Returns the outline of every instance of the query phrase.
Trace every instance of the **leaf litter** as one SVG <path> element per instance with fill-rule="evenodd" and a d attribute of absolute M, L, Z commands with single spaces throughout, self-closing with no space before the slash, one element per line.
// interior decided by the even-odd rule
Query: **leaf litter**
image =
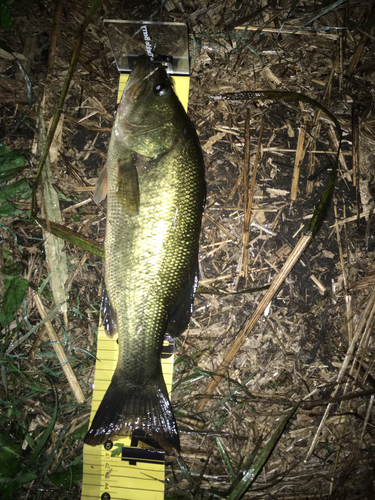
<path fill-rule="evenodd" d="M 62 140 L 52 172 L 52 185 L 58 197 L 64 226 L 98 243 L 104 242 L 105 208 L 91 202 L 92 188 L 105 159 L 116 99 L 118 76 L 100 18 L 146 19 L 189 22 L 191 67 L 189 114 L 196 126 L 205 153 L 207 198 L 200 245 L 200 288 L 189 330 L 178 340 L 172 399 L 179 425 L 182 449 L 181 461 L 171 457 L 167 464 L 167 498 L 188 498 L 373 498 L 374 399 L 375 246 L 373 213 L 374 199 L 374 35 L 371 23 L 375 13 L 369 2 L 337 2 L 325 10 L 317 5 L 276 3 L 272 8 L 261 3 L 188 1 L 145 4 L 128 1 L 126 9 L 114 0 L 105 2 L 85 33 L 77 66 L 64 104 L 62 124 Z M 16 133 L 4 141 L 10 150 L 23 149 L 29 162 L 21 173 L 15 163 L 1 190 L 11 189 L 1 227 L 3 276 L 29 282 L 15 313 L 11 308 L 2 341 L 2 424 L 15 443 L 29 439 L 26 448 L 7 447 L 20 458 L 18 468 L 8 474 L 25 474 L 13 498 L 78 498 L 82 437 L 87 430 L 98 320 L 102 260 L 68 243 L 64 248 L 68 262 L 68 327 L 59 313 L 50 320 L 88 403 L 77 404 L 49 341 L 41 339 L 33 361 L 27 356 L 37 338 L 35 332 L 6 355 L 6 350 L 42 320 L 33 298 L 40 286 L 45 309 L 55 309 L 41 230 L 30 218 L 31 198 L 12 192 L 11 186 L 21 181 L 22 193 L 33 184 L 39 157 L 31 152 L 36 133 L 37 111 L 45 85 L 55 3 L 34 2 L 26 14 L 21 5 L 13 13 L 21 38 L 10 30 L 3 35 L 14 53 L 27 57 L 23 63 L 33 84 L 33 107 L 27 112 L 23 90 L 9 102 L 9 88 L 2 104 L 2 136 L 12 132 L 12 124 L 22 112 L 26 115 Z M 207 96 L 252 90 L 278 90 L 304 93 L 325 105 L 341 123 L 343 142 L 334 197 L 321 229 L 278 288 L 272 300 L 221 377 L 212 395 L 206 391 L 239 335 L 305 231 L 327 183 L 339 141 L 331 119 L 306 103 L 260 99 L 253 101 L 214 101 Z M 54 116 L 79 29 L 91 4 L 64 1 L 55 58 L 46 89 L 46 121 Z M 0 58 L 2 74 L 18 82 L 23 82 L 13 59 Z M 248 235 L 244 223 L 252 175 L 259 150 Z M 52 376 L 60 406 L 52 433 L 48 427 L 55 415 L 55 399 L 46 375 Z M 244 168 L 244 148 L 249 145 L 250 166 Z M 271 447 L 269 458 L 256 460 Z M 47 438 L 38 457 L 34 452 Z M 38 190 L 38 206 L 44 203 Z M 249 133 L 245 130 L 249 113 Z"/>

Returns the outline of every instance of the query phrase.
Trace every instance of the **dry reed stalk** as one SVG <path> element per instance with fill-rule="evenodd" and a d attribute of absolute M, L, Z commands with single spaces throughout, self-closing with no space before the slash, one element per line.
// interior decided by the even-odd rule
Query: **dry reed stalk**
<path fill-rule="evenodd" d="M 343 70 L 344 63 L 344 34 L 342 30 L 340 30 L 339 35 L 339 67 L 338 71 L 339 75 L 339 91 L 341 94 L 342 90 L 343 79 L 344 69 Z"/>
<path fill-rule="evenodd" d="M 339 226 L 347 224 L 347 223 L 356 221 L 358 216 L 356 215 L 352 216 L 351 216 L 337 222 L 337 223 Z M 371 209 L 368 209 L 361 212 L 359 217 L 362 218 L 366 218 L 370 215 L 371 211 Z M 331 228 L 335 227 L 335 225 L 333 225 L 329 227 Z"/>
<path fill-rule="evenodd" d="M 365 432 L 370 416 L 374 401 L 375 396 L 373 394 L 370 398 L 370 401 L 367 409 L 366 414 L 364 421 L 363 426 L 361 433 L 360 438 L 358 442 L 358 449 L 360 449 L 362 445 Z"/>
<path fill-rule="evenodd" d="M 51 342 L 69 384 L 75 397 L 80 404 L 84 403 L 86 400 L 83 394 L 76 377 L 64 351 L 59 339 L 50 321 L 46 321 L 45 325 Z M 45 309 L 39 296 L 40 295 L 35 294 L 33 298 L 38 309 L 40 316 L 44 319 L 48 313 Z"/>
<path fill-rule="evenodd" d="M 315 170 L 315 154 L 312 150 L 309 153 L 308 164 L 307 175 L 308 179 L 314 172 Z M 306 193 L 307 195 L 311 194 L 314 186 L 314 180 L 307 180 L 306 187 Z M 314 150 L 316 147 L 316 140 L 314 139 L 311 143 L 311 148 Z M 319 123 L 316 129 L 316 133 L 318 136 L 320 132 L 320 128 L 321 124 Z"/>
<path fill-rule="evenodd" d="M 351 384 L 353 393 L 358 380 L 364 352 L 367 348 L 373 325 L 375 318 L 375 303 L 367 320 L 363 335 L 359 344 L 355 355 L 353 359 L 349 373 L 350 378 L 345 385 L 343 393 L 344 397 L 347 393 Z M 339 425 L 342 424 L 340 438 L 338 442 L 334 467 L 335 471 L 339 463 L 340 454 L 342 447 L 342 443 L 345 437 L 347 430 L 346 428 L 348 424 L 348 416 L 351 410 L 351 400 L 349 400 L 347 404 L 347 411 L 344 410 L 345 401 L 341 401 L 340 406 L 340 413 L 344 415 L 340 418 Z M 334 482 L 334 478 L 332 478 L 330 489 L 331 492 Z M 358 366 L 356 375 L 353 377 L 356 365 Z"/>
<path fill-rule="evenodd" d="M 337 205 L 338 204 L 334 203 L 334 210 L 336 225 L 335 223 L 336 231 L 336 236 L 338 245 L 340 261 L 342 271 L 344 287 L 345 292 L 346 310 L 347 317 L 348 335 L 348 340 L 349 345 L 353 337 L 353 323 L 352 319 L 353 317 L 352 302 L 352 298 L 349 292 L 349 283 L 345 264 L 343 254 L 339 229 L 337 222 L 338 217 L 337 214 Z"/>
<path fill-rule="evenodd" d="M 343 177 L 344 177 L 349 181 L 351 181 L 351 175 L 347 166 L 344 155 L 341 149 L 340 148 L 339 157 L 339 161 L 341 166 L 344 171 L 344 173 Z M 336 135 L 335 131 L 331 123 L 329 126 L 329 135 L 334 147 L 335 147 L 337 151 L 339 148 L 339 142 Z"/>
<path fill-rule="evenodd" d="M 353 173 L 353 185 L 355 186 L 359 184 L 358 179 L 359 181 L 359 125 L 358 114 L 355 108 L 356 108 L 353 103 L 352 110 L 352 151 Z"/>
<path fill-rule="evenodd" d="M 305 154 L 308 148 L 313 150 L 309 152 L 308 173 L 308 177 L 314 173 L 315 167 L 315 157 L 316 151 L 314 151 L 316 147 L 316 143 L 321 131 L 321 124 L 319 120 L 321 115 L 321 111 L 319 108 L 315 113 L 314 120 L 310 137 L 307 141 L 304 153 Z M 326 104 L 329 99 L 331 92 L 332 86 L 332 82 L 335 70 L 337 58 L 333 64 L 331 70 L 329 78 L 326 85 L 324 94 L 323 99 L 323 104 L 327 105 Z M 306 189 L 306 194 L 311 194 L 314 185 L 314 181 L 312 179 L 311 181 L 307 180 Z M 335 146 L 338 150 L 338 143 L 337 138 Z"/>
<path fill-rule="evenodd" d="M 295 35 L 314 36 L 324 37 L 331 40 L 338 40 L 339 36 L 337 35 L 330 34 L 326 32 L 313 31 L 296 31 L 288 29 L 270 28 L 262 28 L 261 31 L 266 33 L 285 34 Z M 239 26 L 234 28 L 240 30 L 254 31 L 258 31 L 260 27 L 252 26 Z"/>
<path fill-rule="evenodd" d="M 251 141 L 250 136 L 250 109 L 248 106 L 246 109 L 245 132 L 245 145 L 244 150 L 243 173 L 243 194 L 244 216 L 243 239 L 243 245 L 241 257 L 243 270 L 244 275 L 246 279 L 246 286 L 248 279 L 248 260 L 249 230 L 249 225 L 250 219 L 246 225 L 247 219 L 248 202 L 249 188 L 248 183 L 249 179 L 250 161 L 250 145 Z"/>
<path fill-rule="evenodd" d="M 305 153 L 304 149 L 304 145 L 306 133 L 306 123 L 304 123 L 300 126 L 298 138 L 297 147 L 295 158 L 293 175 L 292 182 L 290 198 L 294 202 L 297 198 L 298 187 L 300 172 L 301 165 L 303 161 Z"/>
<path fill-rule="evenodd" d="M 357 382 L 359 378 L 360 369 L 363 364 L 364 358 L 367 351 L 370 338 L 373 328 L 375 321 L 375 303 L 368 317 L 364 331 L 364 334 L 358 346 L 357 352 L 354 358 L 350 372 L 350 376 L 353 376 L 354 371 L 357 364 L 357 371 L 354 377 L 353 384 Z M 362 383 L 366 382 L 364 380 Z"/>
<path fill-rule="evenodd" d="M 233 241 L 236 242 L 237 240 L 237 238 L 227 229 L 219 222 L 214 219 L 206 213 L 204 213 L 203 216 L 205 218 L 209 221 L 211 222 L 221 231 L 228 237 Z"/>
<path fill-rule="evenodd" d="M 251 214 L 256 180 L 257 170 L 259 162 L 259 158 L 261 149 L 263 133 L 265 124 L 264 116 L 261 123 L 256 154 L 254 162 L 254 165 L 251 182 L 249 196 L 247 200 L 247 188 L 246 191 L 246 203 L 244 193 L 244 207 L 245 211 L 243 237 L 243 247 L 242 251 L 243 259 L 242 258 L 243 266 L 243 274 L 246 280 L 246 289 L 248 286 L 248 266 L 250 227 Z M 246 137 L 247 143 L 250 144 L 250 135 L 249 128 L 250 114 L 249 112 L 247 124 L 248 130 Z M 248 145 L 248 157 L 243 161 L 247 161 L 246 173 L 248 172 L 248 168 L 250 164 L 250 148 Z"/>
<path fill-rule="evenodd" d="M 359 168 L 360 163 L 359 140 L 359 119 L 355 103 L 353 103 L 352 108 L 352 153 L 353 175 L 353 184 L 356 188 L 356 194 L 357 216 L 357 225 L 359 224 L 361 204 L 359 184 L 359 177 L 360 173 Z"/>
<path fill-rule="evenodd" d="M 319 121 L 322 113 L 321 109 L 317 109 L 314 114 L 314 119 L 313 121 L 311 133 L 309 138 L 306 142 L 304 156 L 306 152 L 310 147 L 314 140 L 317 141 L 320 133 L 320 128 Z M 325 89 L 322 102 L 323 105 L 326 106 L 330 98 L 332 87 L 332 82 L 335 71 L 336 66 L 337 58 L 336 58 L 332 65 L 331 71 Z M 315 153 L 317 151 L 311 151 Z M 336 155 L 337 151 L 334 152 Z"/>

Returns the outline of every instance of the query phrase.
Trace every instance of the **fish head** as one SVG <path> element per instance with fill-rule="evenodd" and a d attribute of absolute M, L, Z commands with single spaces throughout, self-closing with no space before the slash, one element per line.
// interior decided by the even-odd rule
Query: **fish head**
<path fill-rule="evenodd" d="M 147 55 L 139 57 L 136 64 L 129 78 L 119 105 L 115 125 L 115 133 L 118 138 L 124 140 L 128 148 L 144 156 L 154 158 L 168 151 L 175 145 L 182 133 L 184 125 L 183 119 L 185 112 L 173 89 L 173 85 L 164 68 L 161 64 L 153 63 Z"/>

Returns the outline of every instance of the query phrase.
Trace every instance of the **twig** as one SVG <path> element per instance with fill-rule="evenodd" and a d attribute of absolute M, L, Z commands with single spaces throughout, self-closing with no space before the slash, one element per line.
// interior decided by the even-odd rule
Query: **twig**
<path fill-rule="evenodd" d="M 35 358 L 36 352 L 40 344 L 44 339 L 45 336 L 47 332 L 46 326 L 43 326 L 39 333 L 38 334 L 31 349 L 28 354 L 28 358 L 32 360 L 36 359 Z"/>
<path fill-rule="evenodd" d="M 85 252 L 82 258 L 77 267 L 72 275 L 68 280 L 65 285 L 65 292 L 68 294 L 79 271 L 81 271 L 82 267 L 87 259 L 88 255 L 88 252 Z"/>

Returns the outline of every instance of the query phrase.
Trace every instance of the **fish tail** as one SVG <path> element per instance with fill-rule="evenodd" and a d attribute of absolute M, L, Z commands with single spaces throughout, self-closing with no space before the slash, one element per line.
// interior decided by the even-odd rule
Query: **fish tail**
<path fill-rule="evenodd" d="M 90 428 L 85 437 L 84 442 L 92 446 L 103 444 L 107 441 L 118 439 L 122 436 L 127 436 L 135 429 L 141 429 L 152 437 L 162 448 L 171 453 L 180 450 L 179 436 L 176 422 L 162 373 L 160 368 L 160 374 L 152 380 L 141 384 L 126 380 L 124 375 L 118 367 L 95 415 Z"/>

